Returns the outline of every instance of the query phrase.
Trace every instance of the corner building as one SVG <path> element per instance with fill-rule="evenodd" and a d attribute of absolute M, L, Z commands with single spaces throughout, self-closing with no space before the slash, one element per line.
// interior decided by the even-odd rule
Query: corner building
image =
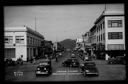
<path fill-rule="evenodd" d="M 5 55 L 4 53 L 5 58 L 10 58 L 14 60 L 16 60 L 20 57 L 23 56 L 23 60 L 26 61 L 30 60 L 33 56 L 37 56 L 38 54 L 38 48 L 41 44 L 41 41 L 44 41 L 44 36 L 28 27 L 24 26 L 25 27 L 5 27 L 4 32 L 4 36 L 5 48 L 4 52 L 5 50 Z"/>
<path fill-rule="evenodd" d="M 118 51 L 121 52 L 125 50 L 125 22 L 124 11 L 104 11 L 100 17 L 95 21 L 95 24 L 93 28 L 94 29 L 93 32 L 94 32 L 93 37 L 96 37 L 90 40 L 95 40 L 94 42 L 96 45 L 96 50 L 102 50 L 100 51 L 104 50 L 108 53 L 105 54 L 105 59 L 108 60 L 108 56 L 109 58 L 111 54 L 112 56 L 112 53 L 116 55 L 116 51 L 118 54 L 119 55 Z"/>

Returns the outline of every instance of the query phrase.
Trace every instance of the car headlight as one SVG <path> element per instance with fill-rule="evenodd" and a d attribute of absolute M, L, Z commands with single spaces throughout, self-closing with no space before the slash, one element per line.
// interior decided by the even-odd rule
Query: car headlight
<path fill-rule="evenodd" d="M 84 66 L 84 64 L 82 64 L 79 66 Z"/>
<path fill-rule="evenodd" d="M 86 70 L 84 71 L 89 72 L 89 70 Z"/>
<path fill-rule="evenodd" d="M 40 70 L 40 68 L 37 68 L 37 70 Z"/>
<path fill-rule="evenodd" d="M 43 69 L 46 70 L 46 68 Z"/>

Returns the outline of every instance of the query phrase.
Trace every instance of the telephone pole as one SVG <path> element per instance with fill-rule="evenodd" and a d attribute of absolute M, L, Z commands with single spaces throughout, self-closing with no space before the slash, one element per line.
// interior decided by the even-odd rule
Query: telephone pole
<path fill-rule="evenodd" d="M 36 16 L 35 18 L 35 32 L 36 30 Z"/>

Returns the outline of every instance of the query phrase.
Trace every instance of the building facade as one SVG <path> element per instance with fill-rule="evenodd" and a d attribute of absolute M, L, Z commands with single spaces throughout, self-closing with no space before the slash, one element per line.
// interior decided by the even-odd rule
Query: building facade
<path fill-rule="evenodd" d="M 23 56 L 23 60 L 25 61 L 30 60 L 33 56 L 37 56 L 38 54 L 38 48 L 41 44 L 41 41 L 44 41 L 44 36 L 37 32 L 25 26 L 23 27 L 5 27 L 4 34 L 5 50 L 5 58 L 13 58 L 11 59 L 16 60 L 20 57 Z"/>
<path fill-rule="evenodd" d="M 97 50 L 104 51 L 102 50 L 109 51 L 114 51 L 121 50 L 119 51 L 125 50 L 125 21 L 124 12 L 122 11 L 104 11 L 100 17 L 95 21 L 95 25 L 90 29 L 91 33 L 91 44 L 96 44 L 96 50 Z M 105 54 L 105 59 L 107 60 L 109 56 L 108 54 Z"/>

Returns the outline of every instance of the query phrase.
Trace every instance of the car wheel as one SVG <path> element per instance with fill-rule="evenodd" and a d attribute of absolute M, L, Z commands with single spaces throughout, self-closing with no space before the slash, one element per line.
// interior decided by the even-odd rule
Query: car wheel
<path fill-rule="evenodd" d="M 38 77 L 40 76 L 36 74 L 36 77 Z"/>
<path fill-rule="evenodd" d="M 112 64 L 112 62 L 109 63 Z"/>
<path fill-rule="evenodd" d="M 83 72 L 83 76 L 85 77 L 86 76 L 86 72 Z"/>
<path fill-rule="evenodd" d="M 52 69 L 50 72 L 50 76 L 52 73 Z"/>
<path fill-rule="evenodd" d="M 71 68 L 73 65 L 70 65 Z"/>

